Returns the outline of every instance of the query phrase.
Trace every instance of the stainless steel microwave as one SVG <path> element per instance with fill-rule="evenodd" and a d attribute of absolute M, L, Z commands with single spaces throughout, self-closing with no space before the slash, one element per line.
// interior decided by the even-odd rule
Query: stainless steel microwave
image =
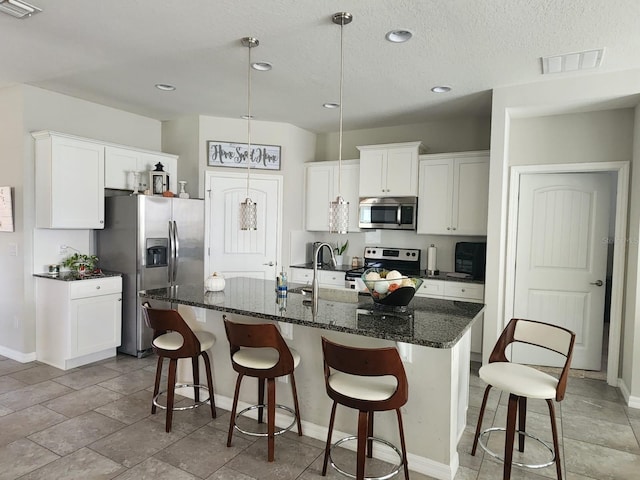
<path fill-rule="evenodd" d="M 417 197 L 381 197 L 377 198 L 361 198 L 359 204 L 359 228 L 368 229 L 383 229 L 412 230 L 416 230 L 417 201 Z"/>

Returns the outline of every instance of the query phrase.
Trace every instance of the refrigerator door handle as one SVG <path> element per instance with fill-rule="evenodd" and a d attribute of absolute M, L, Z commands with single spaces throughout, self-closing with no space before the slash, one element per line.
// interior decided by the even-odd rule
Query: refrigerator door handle
<path fill-rule="evenodd" d="M 173 225 L 174 245 L 175 245 L 174 250 L 174 254 L 173 263 L 174 261 L 173 270 L 173 282 L 177 281 L 178 266 L 179 260 L 179 251 L 180 249 L 178 232 L 177 225 L 176 221 L 173 221 Z"/>
<path fill-rule="evenodd" d="M 175 246 L 173 226 L 173 222 L 169 220 L 168 224 L 169 236 L 169 247 L 168 270 L 168 283 L 171 284 L 173 280 L 173 270 L 175 262 Z"/>

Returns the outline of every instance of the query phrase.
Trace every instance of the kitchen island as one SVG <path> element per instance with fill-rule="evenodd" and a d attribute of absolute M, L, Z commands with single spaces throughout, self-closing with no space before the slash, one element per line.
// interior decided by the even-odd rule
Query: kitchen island
<path fill-rule="evenodd" d="M 409 381 L 409 401 L 403 409 L 410 469 L 436 478 L 453 479 L 458 467 L 457 443 L 465 427 L 468 398 L 470 327 L 484 308 L 481 304 L 415 297 L 404 312 L 378 310 L 369 296 L 349 296 L 347 292 L 339 292 L 327 299 L 320 297 L 317 315 L 312 315 L 311 307 L 305 304 L 306 296 L 296 293 L 293 284 L 285 300 L 276 295 L 275 282 L 245 278 L 228 278 L 223 292 L 205 292 L 203 285 L 185 285 L 139 292 L 142 298 L 179 304 L 179 311 L 194 329 L 205 329 L 216 334 L 217 342 L 212 349 L 216 402 L 222 408 L 230 409 L 236 375 L 231 366 L 222 317 L 225 312 L 231 320 L 245 322 L 277 321 L 287 342 L 300 352 L 302 360 L 296 371 L 296 380 L 305 435 L 325 441 L 331 403 L 325 392 L 322 366 L 321 335 L 335 342 L 364 347 L 397 346 L 402 356 Z M 334 440 L 355 432 L 358 414 L 346 408 L 338 408 Z M 376 415 L 376 434 L 393 442 L 399 443 L 394 412 L 387 412 Z M 289 386 L 279 384 L 277 393 L 278 403 L 292 405 Z M 257 388 L 245 387 L 240 397 L 245 406 L 255 403 Z M 190 370 L 186 361 L 179 370 L 183 380 L 189 380 Z M 277 419 L 277 423 L 287 424 L 287 419 Z M 375 452 L 384 460 L 386 452 Z"/>

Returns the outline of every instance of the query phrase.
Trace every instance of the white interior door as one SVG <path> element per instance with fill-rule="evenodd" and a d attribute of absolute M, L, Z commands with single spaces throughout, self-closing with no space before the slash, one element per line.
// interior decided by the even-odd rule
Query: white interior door
<path fill-rule="evenodd" d="M 601 366 L 608 229 L 609 225 L 611 176 L 607 173 L 560 173 L 556 174 L 526 174 L 521 176 L 517 237 L 514 312 L 515 317 L 542 321 L 563 326 L 576 333 L 572 368 L 600 370 Z M 543 357 L 543 352 L 529 348 L 520 348 L 513 352 L 516 361 L 541 365 L 558 365 L 558 359 L 552 354 Z"/>
<path fill-rule="evenodd" d="M 216 174 L 207 171 L 207 189 L 210 193 L 206 199 L 207 223 L 207 248 L 208 257 L 207 274 L 220 271 L 228 278 L 241 276 L 265 279 L 275 279 L 280 259 L 282 177 L 278 175 L 267 175 L 251 174 L 249 196 L 257 205 L 257 231 L 242 231 L 239 227 L 239 206 L 247 196 L 247 187 L 246 175 L 231 173 Z"/>

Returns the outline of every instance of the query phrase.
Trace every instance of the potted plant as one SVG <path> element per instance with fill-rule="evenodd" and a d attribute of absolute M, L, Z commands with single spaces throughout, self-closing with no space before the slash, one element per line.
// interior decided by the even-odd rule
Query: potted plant
<path fill-rule="evenodd" d="M 83 274 L 86 272 L 91 272 L 95 270 L 98 262 L 98 257 L 94 255 L 89 255 L 78 253 L 74 253 L 62 261 L 62 265 L 70 269 L 71 271 Z"/>
<path fill-rule="evenodd" d="M 343 263 L 343 255 L 346 250 L 348 246 L 348 239 L 344 244 L 340 245 L 338 241 L 335 248 L 334 249 L 335 257 L 337 266 L 338 265 L 342 265 Z"/>

